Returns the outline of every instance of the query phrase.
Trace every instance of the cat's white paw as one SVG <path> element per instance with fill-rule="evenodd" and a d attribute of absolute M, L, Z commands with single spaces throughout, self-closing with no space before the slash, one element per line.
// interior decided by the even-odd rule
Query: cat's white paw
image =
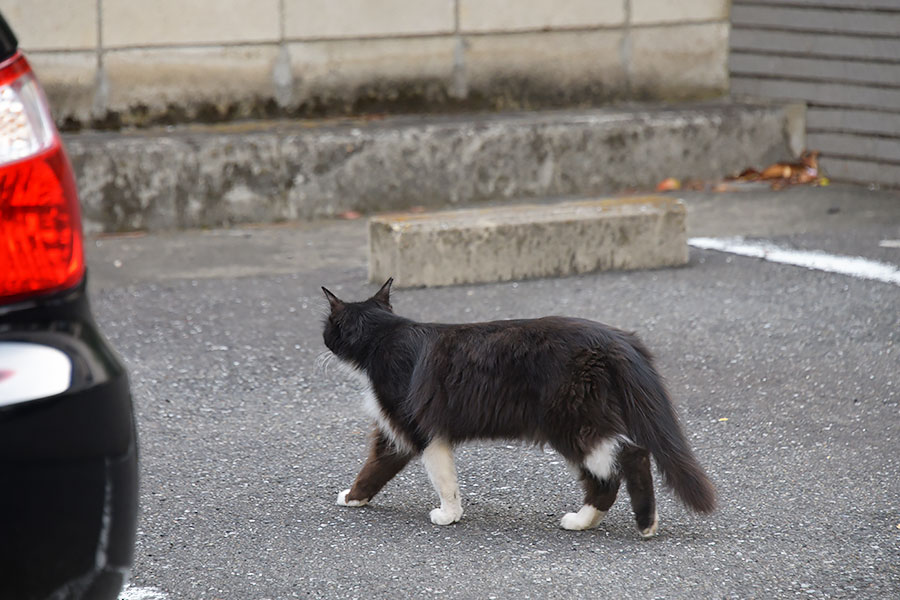
<path fill-rule="evenodd" d="M 657 533 L 658 527 L 658 514 L 655 510 L 652 524 L 648 527 L 639 531 L 643 539 L 648 539 L 652 537 Z"/>
<path fill-rule="evenodd" d="M 607 513 L 599 510 L 592 506 L 585 504 L 577 513 L 573 512 L 566 513 L 562 518 L 560 524 L 562 528 L 569 530 L 585 530 L 595 528 L 600 523 Z"/>
<path fill-rule="evenodd" d="M 461 508 L 435 508 L 430 513 L 430 518 L 433 523 L 439 525 L 448 525 L 459 521 L 463 512 Z"/>
<path fill-rule="evenodd" d="M 356 507 L 364 506 L 368 503 L 368 499 L 360 500 L 347 500 L 346 498 L 350 491 L 350 489 L 346 489 L 339 493 L 337 499 L 336 504 L 343 506 Z"/>

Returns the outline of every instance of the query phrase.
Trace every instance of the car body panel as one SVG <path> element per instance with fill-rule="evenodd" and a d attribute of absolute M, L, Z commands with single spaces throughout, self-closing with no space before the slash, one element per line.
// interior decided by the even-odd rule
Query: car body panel
<path fill-rule="evenodd" d="M 138 445 L 129 381 L 125 366 L 109 346 L 95 323 L 87 294 L 87 275 L 80 269 L 55 286 L 0 299 L 0 599 L 31 600 L 116 600 L 133 564 L 138 505 Z M 75 230 L 69 248 L 82 252 L 77 199 L 71 168 L 61 151 L 52 167 L 71 201 L 58 209 L 68 215 Z M 18 55 L 16 38 L 0 14 L 0 63 Z M 11 186 L 0 202 L 28 198 L 28 192 Z M 34 258 L 27 243 L 17 247 L 13 258 L 27 261 Z M 5 162 L 7 171 L 39 155 Z M 62 143 L 54 127 L 54 150 Z"/>
<path fill-rule="evenodd" d="M 0 406 L 0 532 L 0 596 L 20 599 L 45 598 L 115 598 L 132 564 L 138 501 L 137 444 L 127 372 L 96 329 L 83 282 L 75 290 L 30 302 L 28 307 L 0 315 L 0 344 L 34 344 L 64 354 L 73 367 L 67 390 L 53 396 Z"/>

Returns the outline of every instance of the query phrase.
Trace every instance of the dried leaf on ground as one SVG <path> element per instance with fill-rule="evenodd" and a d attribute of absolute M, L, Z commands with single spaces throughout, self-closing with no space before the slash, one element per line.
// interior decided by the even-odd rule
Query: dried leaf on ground
<path fill-rule="evenodd" d="M 781 162 L 773 164 L 760 171 L 753 168 L 746 169 L 737 176 L 725 179 L 726 181 L 747 182 L 765 181 L 770 183 L 772 189 L 777 190 L 792 185 L 810 184 L 825 186 L 831 182 L 821 174 L 818 162 L 819 151 L 805 151 L 797 162 Z"/>
<path fill-rule="evenodd" d="M 659 182 L 656 187 L 656 191 L 668 191 L 677 190 L 681 189 L 681 184 L 680 180 L 670 177 Z"/>

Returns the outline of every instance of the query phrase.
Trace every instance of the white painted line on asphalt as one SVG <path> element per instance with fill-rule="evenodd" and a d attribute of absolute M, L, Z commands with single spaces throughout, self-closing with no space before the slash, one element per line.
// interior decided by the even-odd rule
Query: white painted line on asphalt
<path fill-rule="evenodd" d="M 128 585 L 127 584 L 120 594 L 118 600 L 168 600 L 168 595 L 157 588 L 153 587 L 139 587 Z"/>
<path fill-rule="evenodd" d="M 760 258 L 767 261 L 804 267 L 810 269 L 824 271 L 900 285 L 900 269 L 891 264 L 853 256 L 834 255 L 819 251 L 799 250 L 781 247 L 767 241 L 748 241 L 741 238 L 708 238 L 698 237 L 687 240 L 689 245 L 697 248 L 725 252 L 744 256 Z"/>

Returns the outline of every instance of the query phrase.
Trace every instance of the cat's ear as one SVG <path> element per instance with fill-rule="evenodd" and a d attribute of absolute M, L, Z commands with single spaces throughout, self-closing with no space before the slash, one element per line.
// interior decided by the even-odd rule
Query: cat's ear
<path fill-rule="evenodd" d="M 344 306 L 343 301 L 336 297 L 333 293 L 323 286 L 322 289 L 325 295 L 329 302 L 332 312 Z"/>
<path fill-rule="evenodd" d="M 393 278 L 389 278 L 383 285 L 381 288 L 373 297 L 375 300 L 384 305 L 389 309 L 391 309 L 390 298 L 390 292 L 393 281 Z"/>

